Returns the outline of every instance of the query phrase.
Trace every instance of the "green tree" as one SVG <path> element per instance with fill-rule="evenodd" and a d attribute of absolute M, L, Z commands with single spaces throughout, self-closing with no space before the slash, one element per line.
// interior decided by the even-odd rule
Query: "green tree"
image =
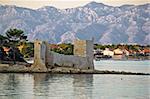
<path fill-rule="evenodd" d="M 5 44 L 7 43 L 7 37 L 6 37 L 2 35 L 0 35 L 0 47 L 1 47 Z"/>
<path fill-rule="evenodd" d="M 0 61 L 5 59 L 6 54 L 3 48 L 4 45 L 7 44 L 7 38 L 5 36 L 1 35 L 0 36 Z"/>
<path fill-rule="evenodd" d="M 16 52 L 15 51 L 17 47 L 17 44 L 20 42 L 25 42 L 27 40 L 27 36 L 25 36 L 23 31 L 19 29 L 10 29 L 8 30 L 7 30 L 6 34 L 6 38 L 7 38 L 9 42 L 8 42 L 10 47 L 13 49 L 13 60 L 15 65 L 16 61 L 16 57 L 15 54 Z"/>

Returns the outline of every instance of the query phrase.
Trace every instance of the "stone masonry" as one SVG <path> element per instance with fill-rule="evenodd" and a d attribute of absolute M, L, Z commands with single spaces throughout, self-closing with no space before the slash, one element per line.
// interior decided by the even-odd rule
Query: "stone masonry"
<path fill-rule="evenodd" d="M 62 67 L 66 67 L 78 69 L 89 69 L 94 70 L 93 57 L 93 41 L 87 40 L 76 40 L 74 43 L 74 55 L 66 55 L 60 54 L 50 51 L 49 44 L 47 42 L 43 42 L 38 40 L 36 40 L 34 44 L 34 62 L 33 67 L 35 68 L 39 68 L 37 69 L 45 71 L 47 69 L 45 68 L 51 67 L 55 67 L 57 66 Z"/>

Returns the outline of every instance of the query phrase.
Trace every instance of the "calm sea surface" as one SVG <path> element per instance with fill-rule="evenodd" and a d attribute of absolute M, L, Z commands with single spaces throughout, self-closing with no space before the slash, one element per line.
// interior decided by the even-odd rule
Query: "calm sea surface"
<path fill-rule="evenodd" d="M 114 60 L 102 60 L 100 61 L 94 61 L 95 67 L 96 69 L 101 70 L 109 70 L 122 71 L 135 72 L 150 73 L 150 60 L 138 61 L 128 61 Z"/>
<path fill-rule="evenodd" d="M 88 74 L 89 75 L 81 74 L 83 75 L 75 74 L 44 74 L 17 74 L 13 73 L 7 74 L 0 74 L 0 99 L 150 99 L 150 76 L 134 75 L 113 75 L 107 74 L 109 75 L 103 74 L 96 75 Z M 96 69 L 105 70 L 117 70 L 121 71 L 123 70 L 130 71 L 145 72 L 149 72 L 149 61 L 114 61 L 111 60 L 107 61 L 99 61 L 95 62 L 96 68 Z"/>

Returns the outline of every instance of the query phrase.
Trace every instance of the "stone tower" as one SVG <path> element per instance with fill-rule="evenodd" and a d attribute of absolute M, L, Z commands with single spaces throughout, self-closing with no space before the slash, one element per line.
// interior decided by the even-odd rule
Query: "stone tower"
<path fill-rule="evenodd" d="M 88 57 L 93 57 L 93 42 L 90 40 L 75 40 L 74 43 L 74 54 L 75 56 Z"/>
<path fill-rule="evenodd" d="M 86 57 L 87 58 L 89 62 L 89 66 L 93 69 L 94 69 L 93 56 L 93 40 L 75 40 L 74 43 L 74 54 L 75 56 Z"/>
<path fill-rule="evenodd" d="M 41 42 L 43 41 L 36 40 L 34 43 L 34 63 L 32 67 L 32 69 L 36 71 L 40 71 L 43 72 L 47 70 L 45 63 L 46 63 L 46 48 L 47 50 L 46 42 Z"/>

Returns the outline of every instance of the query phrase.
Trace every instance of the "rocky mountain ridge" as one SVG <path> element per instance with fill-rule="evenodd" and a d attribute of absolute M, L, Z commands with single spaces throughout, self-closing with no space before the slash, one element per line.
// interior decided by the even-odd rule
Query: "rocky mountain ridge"
<path fill-rule="evenodd" d="M 91 2 L 82 7 L 63 9 L 63 10 L 55 8 L 56 7 L 47 6 L 34 10 L 26 8 L 11 6 L 5 5 L 7 6 L 0 5 L 0 33 L 3 34 L 10 28 L 18 28 L 24 30 L 27 35 L 29 40 L 32 41 L 36 39 L 45 40 L 50 42 L 51 43 L 69 43 L 76 39 L 89 39 L 94 38 L 95 43 L 107 44 L 130 43 L 146 44 L 150 44 L 150 4 L 138 5 L 125 5 L 118 7 L 116 7 L 105 5 L 101 3 L 93 2 Z"/>

